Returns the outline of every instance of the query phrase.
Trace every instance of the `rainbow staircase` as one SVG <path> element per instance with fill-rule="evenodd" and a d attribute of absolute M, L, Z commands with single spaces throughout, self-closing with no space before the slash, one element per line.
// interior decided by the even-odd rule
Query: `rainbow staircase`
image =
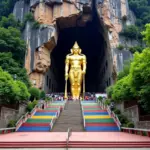
<path fill-rule="evenodd" d="M 53 126 L 54 120 L 59 116 L 61 108 L 63 108 L 65 104 L 65 102 L 64 101 L 58 102 L 53 102 L 47 106 L 44 110 L 40 109 L 37 109 L 33 115 L 29 118 L 27 119 L 25 123 L 23 123 L 19 129 L 18 128 L 17 132 L 44 132 L 48 131 L 47 132 L 51 130 Z"/>
<path fill-rule="evenodd" d="M 83 101 L 81 102 L 83 118 L 84 122 L 84 127 L 86 131 L 119 131 L 119 129 L 115 122 L 108 113 L 107 110 L 102 110 L 100 106 L 96 103 L 98 102 L 92 101 Z"/>

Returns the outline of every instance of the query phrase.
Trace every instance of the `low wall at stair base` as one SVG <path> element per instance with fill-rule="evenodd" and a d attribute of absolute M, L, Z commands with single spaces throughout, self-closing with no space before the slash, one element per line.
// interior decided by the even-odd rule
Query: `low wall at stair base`
<path fill-rule="evenodd" d="M 19 109 L 17 110 L 5 107 L 1 107 L 0 116 L 0 128 L 5 128 L 11 119 L 12 120 L 18 120 L 21 116 L 21 115 L 25 114 L 26 110 L 26 105 L 22 104 L 20 104 L 19 107 Z"/>
<path fill-rule="evenodd" d="M 134 150 L 149 150 L 150 148 L 116 148 L 118 149 L 114 148 L 68 148 L 68 150 L 131 150 L 129 149 Z M 52 148 L 23 148 L 23 150 L 66 150 L 66 148 L 54 148 L 56 149 Z M 8 148 L 10 149 L 5 149 L 6 150 L 16 150 L 16 148 Z M 17 148 L 17 150 L 22 150 L 22 148 Z M 1 149 L 0 150 L 5 150 L 3 149 Z"/>

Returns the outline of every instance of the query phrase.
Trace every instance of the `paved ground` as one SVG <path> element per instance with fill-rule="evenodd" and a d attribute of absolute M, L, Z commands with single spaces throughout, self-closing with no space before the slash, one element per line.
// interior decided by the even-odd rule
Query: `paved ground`
<path fill-rule="evenodd" d="M 82 141 L 89 142 L 87 141 L 94 142 L 150 142 L 150 138 L 137 135 L 130 134 L 121 132 L 73 132 L 70 138 L 70 141 Z M 33 132 L 14 132 L 16 133 L 12 133 L 1 135 L 0 136 L 0 143 L 5 142 L 61 142 L 66 141 L 67 136 L 67 132 Z"/>

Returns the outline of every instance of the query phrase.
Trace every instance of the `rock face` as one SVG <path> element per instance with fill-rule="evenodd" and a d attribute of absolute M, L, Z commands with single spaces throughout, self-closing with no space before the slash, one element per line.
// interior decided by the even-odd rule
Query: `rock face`
<path fill-rule="evenodd" d="M 52 51 L 56 45 L 59 34 L 59 29 L 67 28 L 76 26 L 77 18 L 78 20 L 78 26 L 85 26 L 88 21 L 92 20 L 92 12 L 96 10 L 98 15 L 98 18 L 102 26 L 105 33 L 103 35 L 107 42 L 107 48 L 109 52 L 109 58 L 110 64 L 112 64 L 111 69 L 114 75 L 113 81 L 116 77 L 115 75 L 118 71 L 122 70 L 124 60 L 128 59 L 132 56 L 130 52 L 125 50 L 121 51 L 117 50 L 117 47 L 121 41 L 122 42 L 124 41 L 119 38 L 119 33 L 123 28 L 123 23 L 130 24 L 134 24 L 134 17 L 129 9 L 128 4 L 128 0 L 97 0 L 93 1 L 89 0 L 64 0 L 66 1 L 58 0 L 29 0 L 28 2 L 24 0 L 20 0 L 16 2 L 14 9 L 14 14 L 16 18 L 23 22 L 26 14 L 31 11 L 33 14 L 35 20 L 40 23 L 40 27 L 36 29 L 33 26 L 31 22 L 27 22 L 23 33 L 23 37 L 26 42 L 28 46 L 26 56 L 25 66 L 30 76 L 30 79 L 34 82 L 37 87 L 42 89 L 43 87 L 45 75 L 51 65 L 51 61 L 50 56 Z"/>

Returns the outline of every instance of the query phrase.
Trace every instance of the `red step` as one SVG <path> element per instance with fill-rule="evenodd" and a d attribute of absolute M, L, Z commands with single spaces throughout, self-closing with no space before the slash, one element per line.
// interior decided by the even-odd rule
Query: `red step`
<path fill-rule="evenodd" d="M 22 126 L 29 126 L 27 127 L 32 126 L 41 126 L 45 127 L 46 126 L 50 126 L 50 123 L 23 123 Z"/>
<path fill-rule="evenodd" d="M 83 106 L 83 108 L 102 108 L 99 106 Z"/>
<path fill-rule="evenodd" d="M 100 110 L 96 109 L 98 110 L 82 110 L 85 112 L 107 112 L 107 110 Z"/>
<path fill-rule="evenodd" d="M 118 126 L 114 123 L 87 123 L 84 125 L 89 126 Z"/>

